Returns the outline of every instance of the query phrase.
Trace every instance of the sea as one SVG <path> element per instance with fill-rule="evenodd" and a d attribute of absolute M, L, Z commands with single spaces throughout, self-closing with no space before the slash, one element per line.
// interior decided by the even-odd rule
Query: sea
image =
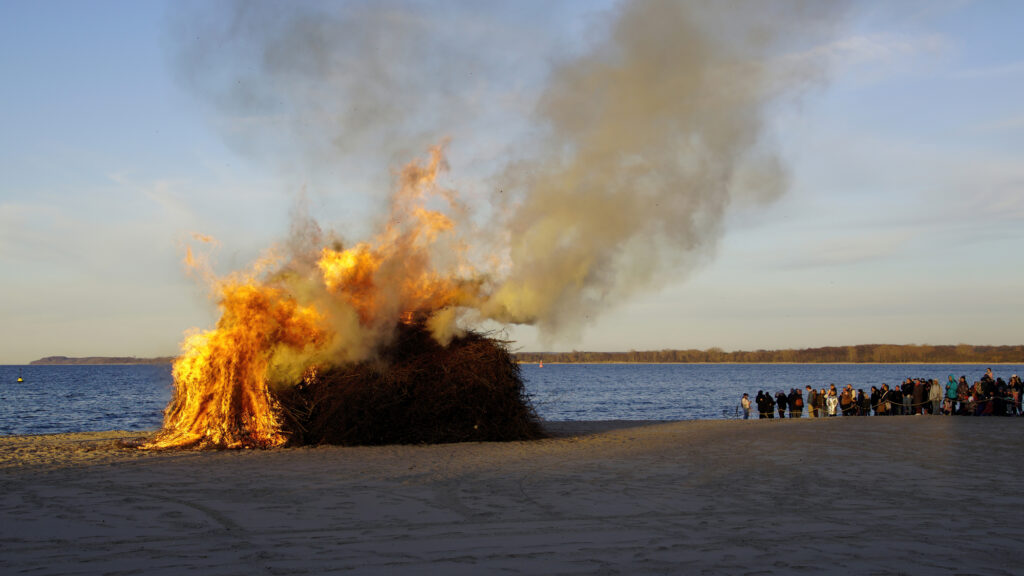
<path fill-rule="evenodd" d="M 940 364 L 622 364 L 522 364 L 522 374 L 528 396 L 540 417 L 547 421 L 732 419 L 743 417 L 738 403 L 744 392 L 753 398 L 759 390 L 774 393 L 810 385 L 818 389 L 833 383 L 840 388 L 848 384 L 867 393 L 872 385 L 900 383 L 907 377 L 934 378 L 944 384 L 950 374 L 973 381 L 979 379 L 989 365 Z M 142 431 L 159 429 L 163 411 L 172 396 L 173 382 L 170 365 L 30 365 L 26 366 L 0 366 L 0 435 L 42 434 L 114 430 Z M 1023 365 L 991 365 L 996 376 L 1008 380 L 1012 374 L 1024 374 Z"/>

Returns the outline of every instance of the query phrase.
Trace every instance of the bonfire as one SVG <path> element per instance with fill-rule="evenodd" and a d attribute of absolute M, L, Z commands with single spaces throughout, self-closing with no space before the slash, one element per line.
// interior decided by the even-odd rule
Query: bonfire
<path fill-rule="evenodd" d="M 269 448 L 286 445 L 416 443 L 533 439 L 543 435 L 537 417 L 527 398 L 518 367 L 503 341 L 458 326 L 459 312 L 479 299 L 487 279 L 457 257 L 462 251 L 451 220 L 443 211 L 427 208 L 427 200 L 441 198 L 457 213 L 454 197 L 436 186 L 435 178 L 444 165 L 441 148 L 435 148 L 428 163 L 413 162 L 402 171 L 386 226 L 373 242 L 360 242 L 346 249 L 337 240 L 278 263 L 269 257 L 247 272 L 217 278 L 205 260 L 189 251 L 185 261 L 209 280 L 222 312 L 215 329 L 188 335 L 173 369 L 175 392 L 165 412 L 163 430 L 139 445 L 144 448 Z"/>

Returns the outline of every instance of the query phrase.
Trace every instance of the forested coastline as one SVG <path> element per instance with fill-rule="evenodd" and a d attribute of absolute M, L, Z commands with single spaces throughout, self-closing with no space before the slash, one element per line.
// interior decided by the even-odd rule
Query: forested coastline
<path fill-rule="evenodd" d="M 127 357 L 80 357 L 50 356 L 30 362 L 29 365 L 107 365 L 170 364 L 175 360 L 175 357 L 159 357 L 149 358 Z"/>
<path fill-rule="evenodd" d="M 909 363 L 932 364 L 957 363 L 981 363 L 1004 364 L 1024 363 L 1024 345 L 1002 346 L 979 346 L 966 344 L 948 345 L 910 345 L 869 344 L 863 345 L 795 349 L 740 351 L 725 351 L 720 348 L 678 350 L 674 349 L 616 352 L 571 351 L 567 352 L 515 352 L 514 357 L 521 363 L 783 363 L 869 363 L 890 364 Z M 174 361 L 174 357 L 145 358 L 123 357 L 100 357 L 70 358 L 62 356 L 52 356 L 31 362 L 31 364 L 168 364 Z"/>
<path fill-rule="evenodd" d="M 978 346 L 965 344 L 951 345 L 908 345 L 868 344 L 862 345 L 795 349 L 742 351 L 727 352 L 719 348 L 678 350 L 668 349 L 651 351 L 603 352 L 574 351 L 570 352 L 516 352 L 516 359 L 522 363 L 773 363 L 872 363 L 887 364 L 910 363 L 932 364 L 955 363 L 1024 363 L 1024 345 L 1004 346 Z"/>

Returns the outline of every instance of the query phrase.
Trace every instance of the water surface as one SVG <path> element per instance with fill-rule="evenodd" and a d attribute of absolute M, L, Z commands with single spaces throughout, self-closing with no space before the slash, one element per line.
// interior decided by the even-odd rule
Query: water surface
<path fill-rule="evenodd" d="M 811 385 L 818 389 L 834 382 L 839 387 L 849 383 L 856 389 L 901 382 L 906 377 L 934 377 L 944 384 L 948 374 L 966 375 L 971 382 L 981 377 L 987 365 L 876 365 L 768 364 L 548 364 L 542 368 L 529 363 L 521 369 L 529 396 L 542 419 L 554 421 L 614 420 L 676 420 L 737 418 L 739 399 L 745 391 L 753 398 L 759 389 L 773 393 Z M 162 411 L 171 397 L 172 381 L 170 365 L 0 366 L 0 435 L 113 430 L 149 431 L 161 427 Z M 1024 365 L 993 365 L 996 376 L 1006 379 L 1013 373 L 1024 374 Z M 16 382 L 20 372 L 26 382 Z"/>

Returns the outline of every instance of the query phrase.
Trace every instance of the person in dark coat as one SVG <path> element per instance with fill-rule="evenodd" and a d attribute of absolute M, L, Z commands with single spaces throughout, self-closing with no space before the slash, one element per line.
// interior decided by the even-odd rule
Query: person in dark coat
<path fill-rule="evenodd" d="M 792 388 L 787 400 L 790 413 L 790 418 L 801 418 L 804 404 L 802 395 L 800 390 L 796 388 Z"/>
<path fill-rule="evenodd" d="M 913 405 L 913 398 L 914 382 L 909 378 L 907 378 L 901 387 L 902 399 L 902 413 L 905 415 L 909 415 L 914 414 Z"/>
<path fill-rule="evenodd" d="M 858 390 L 856 405 L 857 403 L 858 410 L 858 415 L 863 416 L 869 415 L 871 410 L 871 402 L 869 397 L 865 393 L 863 389 Z"/>
<path fill-rule="evenodd" d="M 869 400 L 871 409 L 876 416 L 880 414 L 879 407 L 880 409 L 879 403 L 880 393 L 879 389 L 875 386 L 871 386 Z"/>
<path fill-rule="evenodd" d="M 788 399 L 786 395 L 783 391 L 779 391 L 775 397 L 776 405 L 778 410 L 779 418 L 785 418 L 785 414 L 788 404 Z"/>
<path fill-rule="evenodd" d="M 913 382 L 912 395 L 912 414 L 919 415 L 923 413 L 923 408 L 927 394 L 926 385 L 920 380 L 916 378 Z"/>
<path fill-rule="evenodd" d="M 775 402 L 772 397 L 770 393 L 767 393 L 763 396 L 765 397 L 767 418 L 774 419 Z"/>
<path fill-rule="evenodd" d="M 890 415 L 900 415 L 903 413 L 902 402 L 903 396 L 901 387 L 894 384 L 894 385 L 889 394 L 891 410 Z"/>
<path fill-rule="evenodd" d="M 892 414 L 893 409 L 891 391 L 887 383 L 884 383 L 879 391 L 879 405 L 882 415 L 888 416 Z"/>
<path fill-rule="evenodd" d="M 767 418 L 766 411 L 766 407 L 765 396 L 762 390 L 759 390 L 756 396 L 755 401 L 756 406 L 758 411 L 758 415 L 759 419 L 763 419 Z"/>
<path fill-rule="evenodd" d="M 992 400 L 993 406 L 993 415 L 1000 416 L 1007 416 L 1007 411 L 1008 403 L 1005 398 L 1009 397 L 1009 390 L 1005 382 L 1002 378 L 997 378 L 995 386 L 995 392 Z"/>

